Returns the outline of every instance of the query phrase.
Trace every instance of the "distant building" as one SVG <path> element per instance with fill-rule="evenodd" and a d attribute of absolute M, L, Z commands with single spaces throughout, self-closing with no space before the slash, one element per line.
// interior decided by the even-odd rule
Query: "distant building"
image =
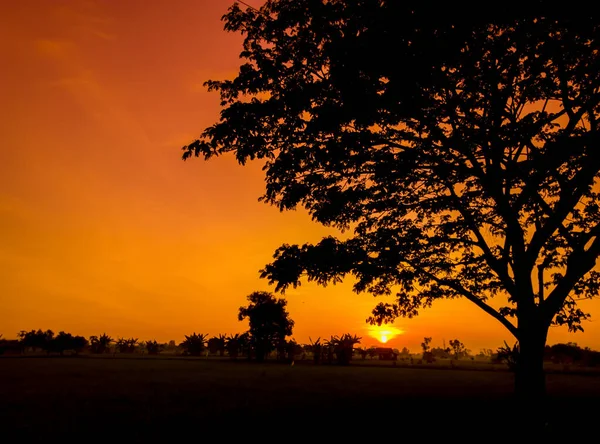
<path fill-rule="evenodd" d="M 379 360 L 391 360 L 396 361 L 397 359 L 397 353 L 391 348 L 378 347 L 377 349 L 376 347 L 376 352 L 379 358 Z"/>

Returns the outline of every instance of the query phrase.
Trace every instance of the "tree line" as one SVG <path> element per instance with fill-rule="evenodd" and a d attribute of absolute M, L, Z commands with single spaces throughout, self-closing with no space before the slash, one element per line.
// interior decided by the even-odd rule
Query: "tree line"
<path fill-rule="evenodd" d="M 354 355 L 359 355 L 363 360 L 367 358 L 414 360 L 415 355 L 405 346 L 401 351 L 385 347 L 354 347 L 361 343 L 362 338 L 349 333 L 331 336 L 328 340 L 319 338 L 306 344 L 299 344 L 291 337 L 294 323 L 286 309 L 287 301 L 267 292 L 254 292 L 247 297 L 248 305 L 239 308 L 238 321 L 248 320 L 249 331 L 230 335 L 220 334 L 210 337 L 206 334 L 194 332 L 184 336 L 184 340 L 178 344 L 173 339 L 167 343 L 160 343 L 155 340 L 140 341 L 136 338 L 113 338 L 105 333 L 87 338 L 62 331 L 56 334 L 51 330 L 35 330 L 19 332 L 16 340 L 3 339 L 0 334 L 0 354 L 7 352 L 29 353 L 37 351 L 63 355 L 66 351 L 76 355 L 83 352 L 94 354 L 118 353 L 123 354 L 141 353 L 151 355 L 157 355 L 162 352 L 174 353 L 184 356 L 227 356 L 233 359 L 243 357 L 249 360 L 263 361 L 273 355 L 278 361 L 291 362 L 298 358 L 303 359 L 311 358 L 315 364 L 330 364 L 349 365 Z M 451 339 L 441 347 L 432 346 L 432 337 L 424 337 L 421 345 L 421 353 L 417 363 L 431 363 L 439 359 L 483 359 L 495 363 L 503 363 L 513 370 L 517 369 L 518 345 L 510 346 L 506 343 L 495 351 L 491 349 L 484 349 L 474 356 L 459 339 Z M 600 365 L 600 353 L 587 348 L 581 348 L 573 343 L 546 346 L 544 356 L 546 361 L 564 364 L 580 364 L 588 366 Z"/>

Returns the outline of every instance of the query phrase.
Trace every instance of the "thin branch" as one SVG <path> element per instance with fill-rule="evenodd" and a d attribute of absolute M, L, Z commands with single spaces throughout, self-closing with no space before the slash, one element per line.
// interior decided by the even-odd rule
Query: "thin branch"
<path fill-rule="evenodd" d="M 439 278 L 421 267 L 415 265 L 409 261 L 405 260 L 407 264 L 422 273 L 426 275 L 431 279 L 439 284 L 450 288 L 457 292 L 499 321 L 506 328 L 518 339 L 518 330 L 513 324 L 489 305 L 459 284 L 448 280 Z"/>
<path fill-rule="evenodd" d="M 485 258 L 487 262 L 492 269 L 502 281 L 505 287 L 512 296 L 514 292 L 514 286 L 512 281 L 508 275 L 507 267 L 506 263 L 502 263 L 492 252 L 490 248 L 470 213 L 465 209 L 460 200 L 453 187 L 450 183 L 445 183 L 455 202 L 455 206 L 468 224 L 470 229 L 477 239 L 477 246 L 482 249 Z"/>

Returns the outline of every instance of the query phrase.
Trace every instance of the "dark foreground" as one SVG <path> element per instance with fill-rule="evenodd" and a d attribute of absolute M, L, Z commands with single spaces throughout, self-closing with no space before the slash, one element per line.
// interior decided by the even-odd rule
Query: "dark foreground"
<path fill-rule="evenodd" d="M 345 368 L 328 366 L 263 364 L 195 359 L 110 358 L 0 358 L 0 442 L 172 442 L 180 440 L 211 441 L 214 436 L 221 440 L 277 442 L 315 441 L 366 437 L 379 441 L 395 441 L 413 437 L 426 442 L 435 436 L 476 442 L 517 441 L 520 433 L 518 406 L 512 395 L 512 374 L 505 372 L 353 367 Z M 600 394 L 600 377 L 551 373 L 548 377 L 549 394 L 546 433 L 549 437 L 595 435 Z"/>

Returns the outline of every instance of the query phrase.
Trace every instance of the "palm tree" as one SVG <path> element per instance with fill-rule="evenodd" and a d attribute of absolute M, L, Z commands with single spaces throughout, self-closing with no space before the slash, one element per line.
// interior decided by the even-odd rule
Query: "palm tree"
<path fill-rule="evenodd" d="M 354 345 L 360 343 L 362 338 L 358 337 L 358 336 L 347 333 L 339 337 L 337 336 L 332 336 L 330 340 L 326 344 L 335 354 L 339 365 L 349 365 L 352 358 L 353 350 Z"/>
<path fill-rule="evenodd" d="M 118 349 L 120 353 L 133 353 L 137 344 L 138 340 L 138 338 L 131 338 L 127 339 L 123 338 L 119 338 L 116 343 L 117 349 Z"/>
<path fill-rule="evenodd" d="M 90 349 L 91 353 L 98 354 L 102 354 L 108 352 L 110 348 L 110 345 L 113 341 L 113 339 L 105 333 L 101 334 L 103 335 L 97 336 L 90 336 Z"/>
<path fill-rule="evenodd" d="M 235 334 L 230 336 L 226 338 L 225 345 L 228 355 L 233 359 L 237 359 L 241 348 L 241 338 L 239 334 Z"/>
<path fill-rule="evenodd" d="M 145 347 L 149 355 L 158 355 L 162 349 L 163 348 L 162 344 L 160 344 L 155 340 L 150 340 L 145 342 Z"/>
<path fill-rule="evenodd" d="M 213 337 L 208 340 L 208 347 L 211 354 L 215 354 L 219 353 L 220 356 L 223 357 L 226 349 L 226 343 L 227 339 L 226 335 L 221 334 Z"/>
<path fill-rule="evenodd" d="M 184 341 L 180 345 L 183 349 L 183 353 L 186 355 L 196 356 L 200 356 L 204 350 L 206 342 L 207 335 L 203 334 L 196 334 L 195 332 L 190 335 L 186 335 Z"/>
<path fill-rule="evenodd" d="M 321 344 L 321 340 L 319 336 L 314 342 L 313 342 L 311 338 L 309 336 L 309 343 L 310 341 L 309 348 L 313 355 L 313 360 L 315 364 L 319 364 L 321 360 L 322 355 L 322 351 L 323 345 Z"/>

